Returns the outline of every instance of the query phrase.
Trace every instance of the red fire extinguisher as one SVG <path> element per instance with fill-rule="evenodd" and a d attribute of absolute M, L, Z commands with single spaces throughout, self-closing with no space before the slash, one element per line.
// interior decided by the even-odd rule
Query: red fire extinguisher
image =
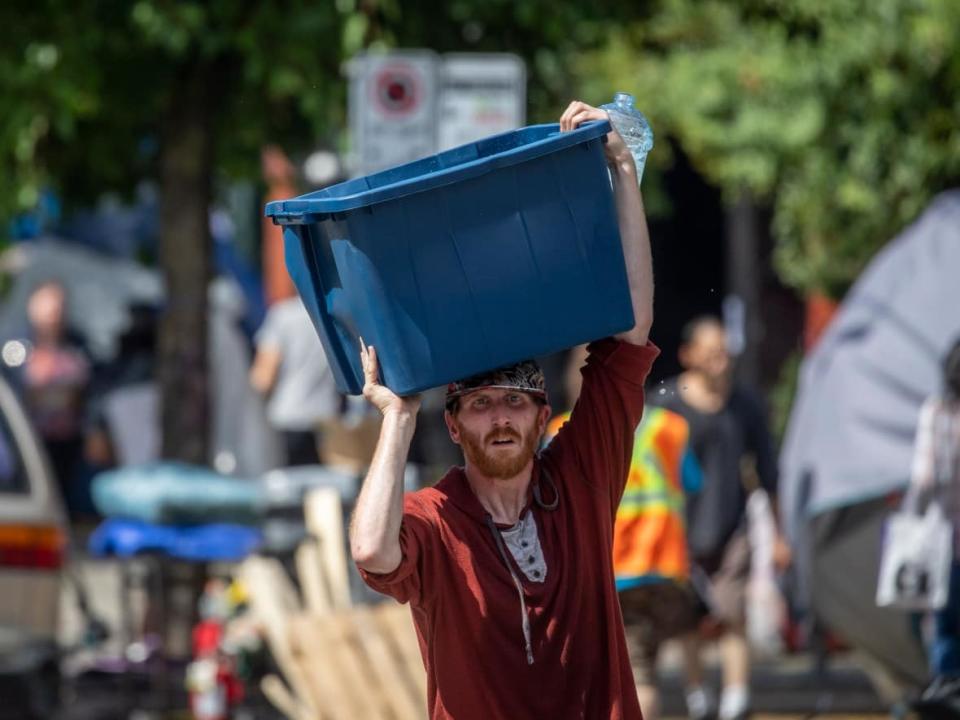
<path fill-rule="evenodd" d="M 241 701 L 243 696 L 243 686 L 235 672 L 233 659 L 221 650 L 220 646 L 223 630 L 222 625 L 214 620 L 207 620 L 199 623 L 193 630 L 194 660 L 187 667 L 186 682 L 189 695 L 191 711 L 195 720 L 228 720 L 231 709 Z"/>

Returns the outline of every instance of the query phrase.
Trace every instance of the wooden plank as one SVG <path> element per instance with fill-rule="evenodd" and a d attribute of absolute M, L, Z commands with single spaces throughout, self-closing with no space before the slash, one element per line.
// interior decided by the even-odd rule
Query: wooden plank
<path fill-rule="evenodd" d="M 426 698 L 427 686 L 426 676 L 416 634 L 408 607 L 392 602 L 386 602 L 376 607 L 374 614 L 385 636 L 393 643 L 401 657 L 406 671 L 417 690 L 419 697 Z"/>
<path fill-rule="evenodd" d="M 357 644 L 350 616 L 344 613 L 337 613 L 323 616 L 302 616 L 296 620 L 297 643 L 302 654 L 301 659 L 314 682 L 318 693 L 318 702 L 322 711 L 337 720 L 341 718 L 361 718 L 372 720 L 389 720 L 390 715 L 380 687 L 374 681 L 368 660 Z"/>
<path fill-rule="evenodd" d="M 383 689 L 377 681 L 369 658 L 363 651 L 358 639 L 352 611 L 334 613 L 321 619 L 332 645 L 336 647 L 338 658 L 338 668 L 342 674 L 342 679 L 349 692 L 353 695 L 358 712 L 355 717 L 359 718 L 384 719 L 389 720 L 390 716 L 387 702 L 383 695 Z"/>
<path fill-rule="evenodd" d="M 314 615 L 328 613 L 332 609 L 329 589 L 326 582 L 320 551 L 316 541 L 311 537 L 299 544 L 295 554 L 295 564 L 306 607 L 309 612 Z"/>
<path fill-rule="evenodd" d="M 339 493 L 335 488 L 315 488 L 308 493 L 305 500 L 305 520 L 307 529 L 319 542 L 324 577 L 330 592 L 331 604 L 334 609 L 346 609 L 352 606 L 350 592 L 342 505 Z"/>
<path fill-rule="evenodd" d="M 291 579 L 279 561 L 273 558 L 258 556 L 253 556 L 248 559 L 259 574 L 261 581 L 266 583 L 272 594 L 276 599 L 277 607 L 287 613 L 299 613 L 303 609 L 298 592 Z"/>
<path fill-rule="evenodd" d="M 278 676 L 271 674 L 263 677 L 260 683 L 261 690 L 270 703 L 290 720 L 314 720 L 310 712 L 292 693 Z"/>
<path fill-rule="evenodd" d="M 282 568 L 278 568 L 265 558 L 252 556 L 244 560 L 238 569 L 237 574 L 246 589 L 252 614 L 261 626 L 265 635 L 273 657 L 290 686 L 296 699 L 307 708 L 311 717 L 317 717 L 316 707 L 312 701 L 309 682 L 295 659 L 288 635 L 288 624 L 291 612 L 289 606 L 293 599 L 289 595 L 290 587 L 284 587 L 282 581 L 277 580 L 277 570 L 283 572 Z"/>
<path fill-rule="evenodd" d="M 358 607 L 354 612 L 354 619 L 357 637 L 368 658 L 371 675 L 382 689 L 385 700 L 394 720 L 423 720 L 427 715 L 425 696 L 419 695 L 418 690 L 404 666 L 404 661 L 397 650 L 391 647 L 369 607 Z"/>
<path fill-rule="evenodd" d="M 355 714 L 352 697 L 347 693 L 336 670 L 339 663 L 338 653 L 320 627 L 317 619 L 304 615 L 298 615 L 290 619 L 290 640 L 294 656 L 307 679 L 309 692 L 318 716 L 324 720 L 353 720 L 363 716 Z"/>

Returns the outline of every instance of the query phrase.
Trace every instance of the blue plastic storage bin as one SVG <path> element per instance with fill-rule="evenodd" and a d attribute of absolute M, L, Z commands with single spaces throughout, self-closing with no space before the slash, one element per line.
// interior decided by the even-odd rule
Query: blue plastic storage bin
<path fill-rule="evenodd" d="M 358 337 L 377 348 L 384 383 L 401 396 L 531 357 L 539 356 L 628 329 L 634 322 L 612 191 L 601 145 L 610 123 L 601 120 L 562 134 L 556 124 L 531 126 L 466 145 L 424 159 L 289 200 L 268 203 L 265 214 L 284 227 L 286 265 L 318 331 L 341 392 L 360 394 L 363 384 Z"/>

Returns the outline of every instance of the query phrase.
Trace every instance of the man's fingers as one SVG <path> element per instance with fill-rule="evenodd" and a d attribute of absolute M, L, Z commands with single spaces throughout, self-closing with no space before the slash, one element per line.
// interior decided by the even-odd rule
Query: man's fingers
<path fill-rule="evenodd" d="M 559 120 L 560 128 L 562 132 L 567 130 L 569 126 L 569 122 L 568 120 L 571 114 L 573 106 L 574 106 L 576 101 L 570 103 L 561 115 Z"/>
<path fill-rule="evenodd" d="M 607 118 L 606 112 L 588 106 L 579 110 L 570 119 L 570 129 L 575 129 L 585 122 Z"/>
<path fill-rule="evenodd" d="M 367 347 L 362 338 L 360 338 L 361 346 L 361 354 L 362 366 L 364 374 L 365 383 L 374 384 L 377 382 L 378 369 L 375 348 L 372 346 Z"/>
<path fill-rule="evenodd" d="M 560 127 L 561 131 L 567 131 L 575 129 L 586 120 L 602 119 L 606 118 L 606 114 L 602 111 L 584 102 L 575 100 L 571 102 L 561 116 L 560 121 Z"/>
<path fill-rule="evenodd" d="M 374 346 L 369 346 L 367 353 L 367 364 L 366 377 L 367 381 L 373 384 L 379 384 L 379 375 L 378 360 L 375 348 Z"/>
<path fill-rule="evenodd" d="M 580 101 L 574 100 L 567 107 L 560 117 L 560 127 L 561 131 L 567 131 L 574 128 L 572 127 L 571 120 L 574 115 L 585 107 L 585 104 Z"/>

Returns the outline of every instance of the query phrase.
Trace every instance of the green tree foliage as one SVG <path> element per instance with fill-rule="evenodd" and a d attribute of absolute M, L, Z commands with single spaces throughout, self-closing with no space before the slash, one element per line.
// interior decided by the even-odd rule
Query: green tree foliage
<path fill-rule="evenodd" d="M 266 3 L 223 0 L 37 0 L 30 5 L 11 2 L 0 7 L 0 96 L 8 112 L 0 120 L 0 158 L 10 170 L 0 177 L 0 217 L 34 205 L 41 187 L 52 185 L 69 204 L 90 202 L 107 189 L 131 190 L 142 177 L 157 179 L 160 189 L 160 261 L 170 301 L 160 327 L 159 376 L 163 397 L 163 455 L 198 463 L 206 462 L 208 417 L 206 300 L 211 258 L 207 216 L 216 172 L 253 172 L 263 143 L 294 139 L 310 144 L 343 116 L 340 77 L 340 16 L 324 3 L 290 0 Z"/>
<path fill-rule="evenodd" d="M 339 82 L 341 17 L 325 3 L 300 0 L 264 2 L 145 0 L 39 0 L 3 4 L 0 10 L 0 92 L 5 110 L 0 116 L 0 157 L 8 171 L 0 177 L 0 215 L 32 206 L 42 185 L 51 184 L 69 201 L 86 203 L 106 190 L 130 190 L 139 178 L 154 176 L 161 148 L 159 123 L 172 97 L 176 77 L 192 64 L 210 63 L 216 71 L 209 84 L 211 126 L 216 138 L 216 169 L 234 175 L 255 173 L 260 145 L 269 141 L 288 141 L 302 147 L 342 124 L 344 91 Z"/>
<path fill-rule="evenodd" d="M 797 288 L 841 295 L 876 250 L 921 211 L 935 193 L 960 182 L 960 2 L 944 0 L 658 0 L 647 19 L 617 28 L 604 49 L 584 55 L 577 68 L 588 96 L 603 96 L 611 85 L 634 92 L 658 133 L 673 136 L 702 173 L 732 198 L 746 188 L 773 206 L 777 269 L 784 280 Z M 652 162 L 669 163 L 666 142 L 655 148 Z"/>
<path fill-rule="evenodd" d="M 50 184 L 72 203 L 87 203 L 106 190 L 130 190 L 138 179 L 155 175 L 161 147 L 159 123 L 172 95 L 175 77 L 191 62 L 215 62 L 217 74 L 209 86 L 216 143 L 215 168 L 230 177 L 255 174 L 261 144 L 276 140 L 291 149 L 305 149 L 318 141 L 333 143 L 344 129 L 346 93 L 341 64 L 360 50 L 426 46 L 437 51 L 514 52 L 526 59 L 530 72 L 529 101 L 533 120 L 554 119 L 561 105 L 573 98 L 572 69 L 581 52 L 603 46 L 613 28 L 642 16 L 633 4 L 604 0 L 586 4 L 536 0 L 329 0 L 231 1 L 227 0 L 38 0 L 29 4 L 19 1 L 0 5 L 0 98 L 8 111 L 0 114 L 0 159 L 8 170 L 0 178 L 0 218 L 34 204 L 41 186 Z"/>

